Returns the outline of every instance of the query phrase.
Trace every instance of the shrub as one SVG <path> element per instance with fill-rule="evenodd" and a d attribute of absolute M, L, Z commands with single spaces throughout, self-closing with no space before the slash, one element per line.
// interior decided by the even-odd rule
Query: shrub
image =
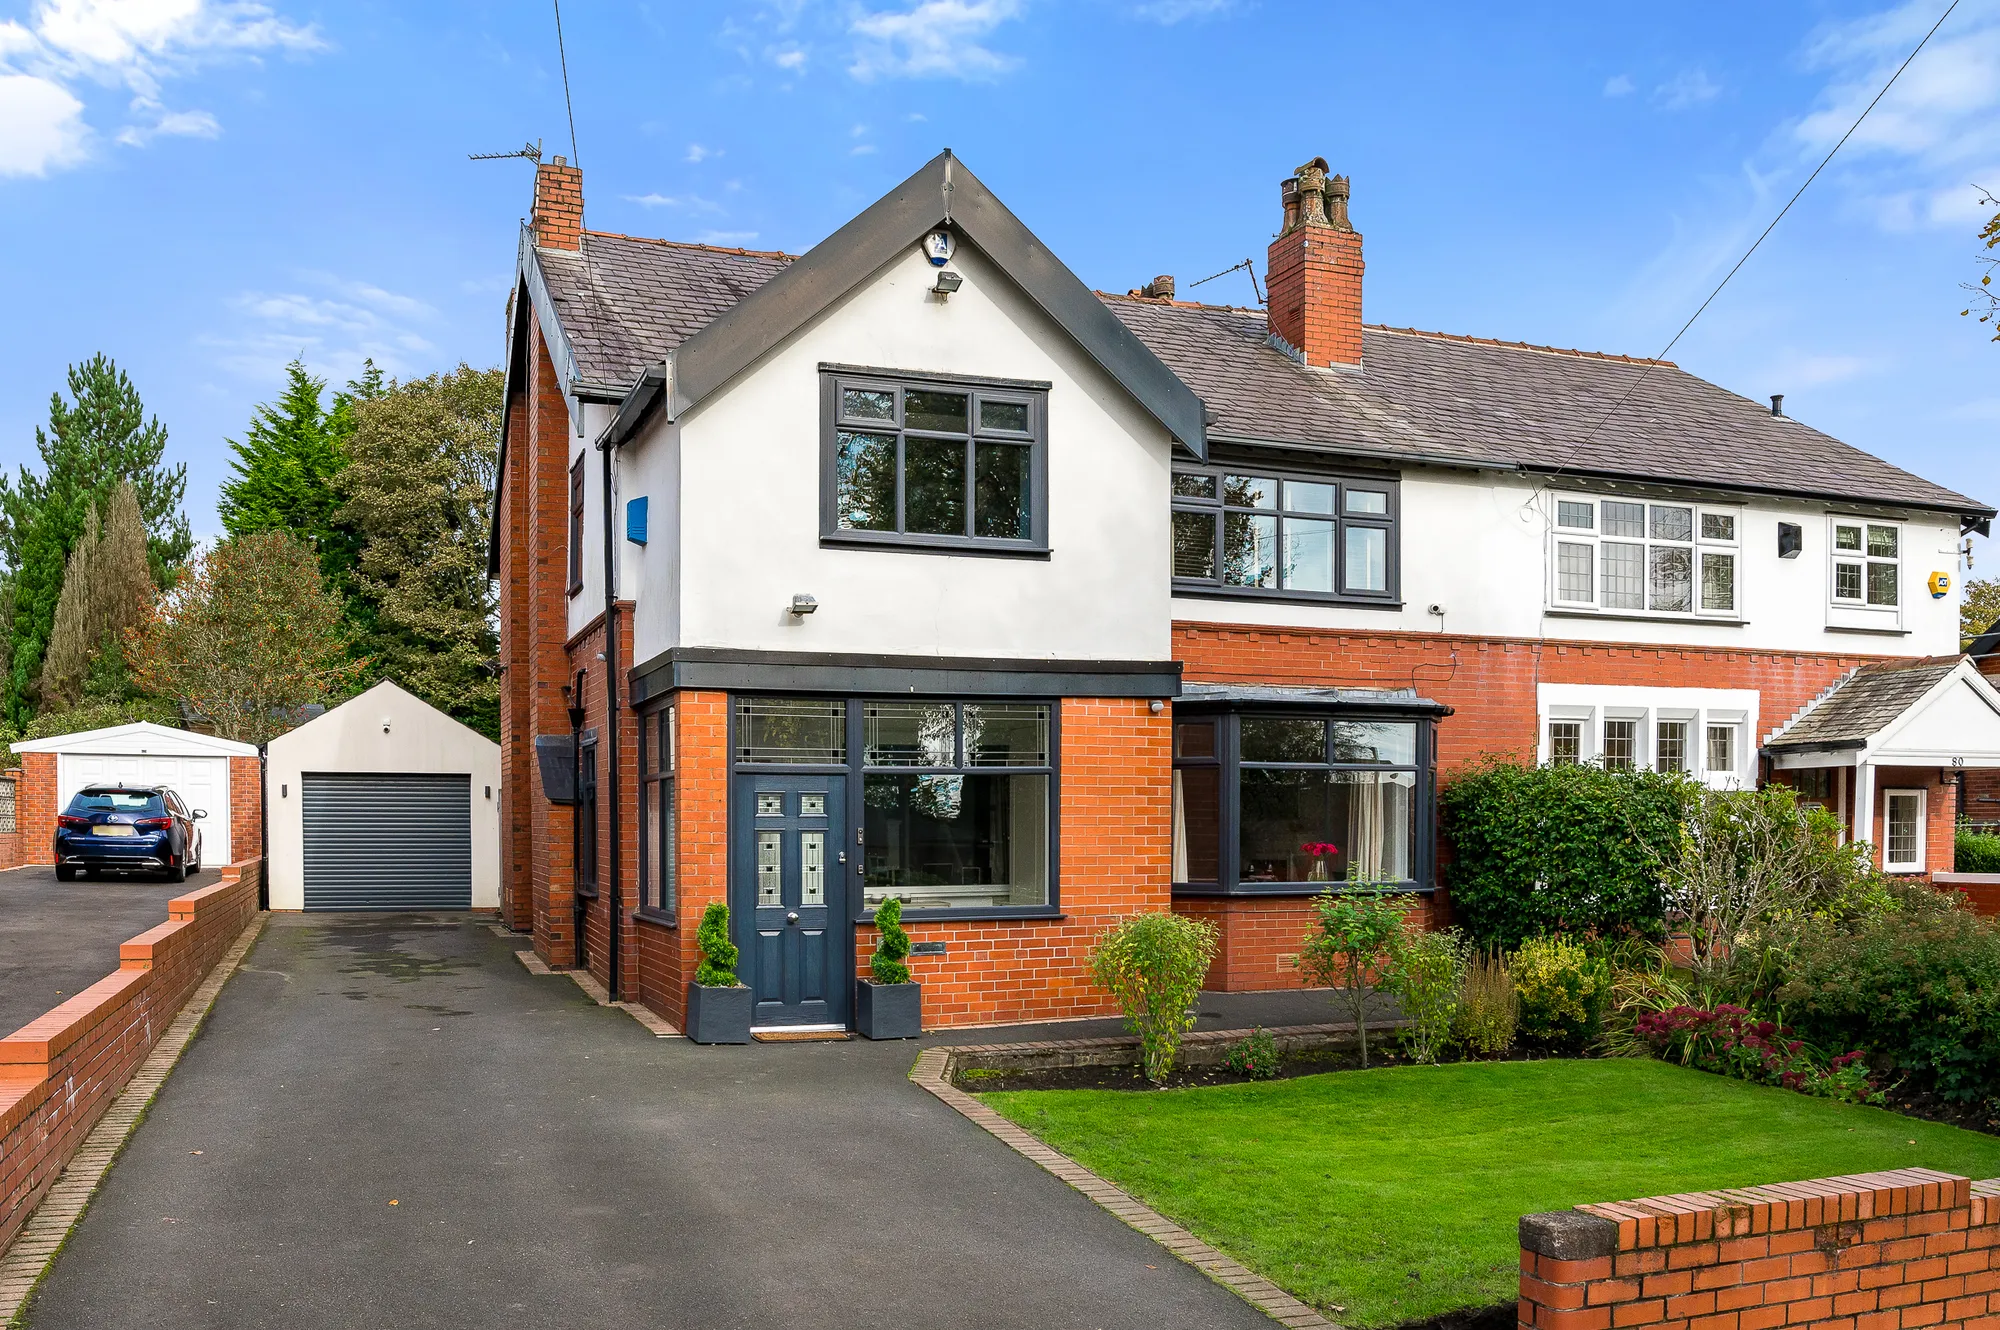
<path fill-rule="evenodd" d="M 1417 1062 L 1434 1063 L 1453 1041 L 1453 1030 L 1459 1007 L 1462 976 L 1465 966 L 1463 939 L 1450 931 L 1418 931 L 1407 935 L 1387 966 L 1382 987 L 1397 995 L 1402 1016 L 1408 1023 L 1401 1034 L 1404 1048 Z"/>
<path fill-rule="evenodd" d="M 1626 959 L 1627 963 L 1614 965 L 1599 1047 L 1612 1056 L 1634 1057 L 1655 1055 L 1653 1043 L 1638 1030 L 1638 1023 L 1645 1017 L 1677 1008 L 1700 1005 L 1702 999 L 1687 973 L 1672 965 L 1662 950 L 1652 947 L 1649 955 Z"/>
<path fill-rule="evenodd" d="M 1319 930 L 1303 939 L 1295 964 L 1310 985 L 1341 988 L 1358 1032 L 1361 1066 L 1368 1066 L 1367 1032 L 1369 999 L 1378 986 L 1376 979 L 1390 971 L 1405 937 L 1404 917 L 1411 900 L 1372 886 L 1351 884 L 1343 890 L 1326 889 L 1313 899 Z"/>
<path fill-rule="evenodd" d="M 906 930 L 900 925 L 901 901 L 893 896 L 885 898 L 877 908 L 873 916 L 878 935 L 877 945 L 870 961 L 871 976 L 878 986 L 910 983 L 910 973 L 904 959 L 910 953 L 910 944 Z"/>
<path fill-rule="evenodd" d="M 1519 1030 L 1523 1035 L 1547 1047 L 1572 1052 L 1580 1051 L 1597 1035 L 1610 988 L 1609 966 L 1576 942 L 1559 936 L 1527 939 L 1511 958 L 1509 967 L 1519 996 Z"/>
<path fill-rule="evenodd" d="M 740 985 L 734 970 L 739 957 L 739 949 L 729 938 L 729 910 L 725 903 L 716 900 L 707 906 L 697 929 L 696 942 L 702 958 L 695 975 L 695 984 L 706 987 L 735 987 Z"/>
<path fill-rule="evenodd" d="M 1806 1094 L 1856 1103 L 1881 1103 L 1885 1097 L 1871 1077 L 1862 1053 L 1854 1051 L 1824 1060 L 1794 1035 L 1791 1028 L 1769 1020 L 1761 1020 L 1740 1005 L 1720 1004 L 1711 1009 L 1684 1005 L 1639 1016 L 1634 1032 L 1660 1057 L 1739 1079 L 1791 1089 Z"/>
<path fill-rule="evenodd" d="M 1818 928 L 1801 931 L 1791 949 L 1784 982 L 1777 995 L 1805 1037 L 1825 1046 L 1865 1049 L 1954 1101 L 1979 1101 L 2000 1097 L 2000 929 L 1940 892 L 1914 885 L 1894 890 L 1897 908 L 1861 919 L 1845 929 Z"/>
<path fill-rule="evenodd" d="M 1269 1032 L 1260 1027 L 1255 1027 L 1249 1036 L 1232 1046 L 1224 1058 L 1224 1066 L 1230 1071 L 1254 1080 L 1270 1079 L 1277 1076 L 1279 1068 L 1279 1056 L 1275 1041 Z"/>
<path fill-rule="evenodd" d="M 1453 1030 L 1454 1039 L 1473 1055 L 1484 1057 L 1504 1055 L 1514 1045 L 1519 1013 L 1519 997 L 1503 952 L 1483 951 L 1471 955 L 1462 969 L 1460 990 Z"/>
<path fill-rule="evenodd" d="M 1453 779 L 1440 792 L 1442 826 L 1454 852 L 1447 873 L 1455 911 L 1471 938 L 1481 944 L 1513 948 L 1528 938 L 1546 934 L 1659 937 L 1661 930 L 1660 864 L 1674 853 L 1695 786 L 1684 777 L 1648 772 L 1610 772 L 1593 765 L 1529 767 L 1494 759 Z"/>
<path fill-rule="evenodd" d="M 1981 834 L 1962 829 L 1957 832 L 1955 843 L 1954 871 L 1973 873 L 2000 873 L 2000 835 Z"/>
<path fill-rule="evenodd" d="M 1163 1082 L 1172 1069 L 1182 1037 L 1195 1021 L 1194 1005 L 1217 947 L 1220 934 L 1213 924 L 1186 916 L 1165 912 L 1134 916 L 1110 928 L 1101 937 L 1090 960 L 1094 982 L 1110 992 L 1123 1010 L 1127 1026 L 1140 1037 L 1146 1077 L 1155 1084 Z"/>

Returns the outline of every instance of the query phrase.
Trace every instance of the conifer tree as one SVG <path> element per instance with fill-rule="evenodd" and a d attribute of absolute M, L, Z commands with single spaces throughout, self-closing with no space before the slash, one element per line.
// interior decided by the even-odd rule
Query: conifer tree
<path fill-rule="evenodd" d="M 160 464 L 168 434 L 157 418 L 147 419 L 137 387 L 102 354 L 68 370 L 69 403 L 52 393 L 49 427 L 35 431 L 42 472 L 22 467 L 14 481 L 0 475 L 0 561 L 12 590 L 13 610 L 8 626 L 7 672 L 0 695 L 0 721 L 19 728 L 34 709 L 36 690 L 69 556 L 93 508 L 100 508 L 122 480 L 132 482 L 147 535 L 149 569 L 156 584 L 169 583 L 193 546 L 183 507 L 186 468 Z"/>
<path fill-rule="evenodd" d="M 83 702 L 123 703 L 129 692 L 125 652 L 125 633 L 143 621 L 155 590 L 149 567 L 143 521 L 134 487 L 127 481 L 114 490 L 101 523 L 96 508 L 88 514 L 84 533 L 71 553 L 52 628 L 40 684 L 43 709 L 71 709 Z"/>

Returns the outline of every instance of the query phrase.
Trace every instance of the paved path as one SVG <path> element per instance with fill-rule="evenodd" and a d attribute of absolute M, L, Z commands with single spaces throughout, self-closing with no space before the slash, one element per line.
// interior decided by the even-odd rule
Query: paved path
<path fill-rule="evenodd" d="M 507 954 L 520 945 L 473 923 L 374 916 L 277 916 L 230 985 L 52 1271 L 26 1322 L 33 1328 L 607 1326 L 726 1327 L 1078 1327 L 1082 1330 L 1268 1329 L 1271 1322 L 906 1081 L 916 1046 L 865 1042 L 712 1048 L 653 1038 L 626 1014 L 590 1005 L 567 977 L 530 975 Z"/>
<path fill-rule="evenodd" d="M 118 967 L 120 943 L 168 919 L 167 904 L 173 897 L 219 880 L 219 872 L 208 869 L 181 885 L 146 879 L 112 879 L 58 883 L 51 866 L 33 866 L 0 873 L 0 1035 L 13 1032 Z"/>

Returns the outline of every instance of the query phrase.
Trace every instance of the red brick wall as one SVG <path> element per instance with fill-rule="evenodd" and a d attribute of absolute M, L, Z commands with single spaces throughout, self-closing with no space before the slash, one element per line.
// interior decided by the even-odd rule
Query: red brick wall
<path fill-rule="evenodd" d="M 2000 1326 L 2000 1272 L 1993 1257 L 2000 1240 L 2000 1180 L 1975 1184 L 1962 1177 L 1916 1169 L 1602 1205 L 1523 1219 L 1518 1323 L 1534 1330 L 1771 1330 L 1793 1324 L 1820 1330 L 1908 1330 L 1940 1324 L 1986 1330 Z"/>
<path fill-rule="evenodd" d="M 0 1250 L 5 1248 L 92 1127 L 152 1049 L 182 1005 L 255 915 L 263 861 L 254 857 L 226 868 L 221 882 L 171 901 L 169 921 L 123 944 L 119 969 L 0 1042 Z"/>
<path fill-rule="evenodd" d="M 1267 293 L 1270 329 L 1303 355 L 1308 365 L 1323 366 L 1338 364 L 1356 366 L 1362 364 L 1362 293 L 1364 266 L 1361 234 L 1318 225 L 1299 227 L 1271 241 L 1267 253 Z"/>
<path fill-rule="evenodd" d="M 1889 790 L 1922 789 L 1926 795 L 1926 873 L 1951 871 L 1956 820 L 1956 787 L 1938 769 L 1881 767 L 1875 769 L 1874 820 L 1875 865 L 1880 868 L 1884 860 L 1883 842 L 1886 837 L 1886 795 Z"/>
<path fill-rule="evenodd" d="M 255 756 L 233 756 L 228 759 L 231 798 L 229 833 L 232 858 L 237 861 L 262 857 L 263 811 L 263 776 L 261 759 Z"/>
<path fill-rule="evenodd" d="M 568 677 L 574 680 L 579 670 L 584 674 L 585 728 L 597 730 L 597 798 L 598 893 L 584 912 L 587 963 L 592 976 L 609 986 L 609 966 L 612 773 L 610 762 L 610 727 L 606 717 L 605 660 L 599 659 L 606 641 L 602 614 L 565 645 L 569 663 Z M 636 992 L 632 960 L 636 942 L 632 912 L 636 906 L 639 878 L 637 860 L 637 720 L 622 687 L 617 720 L 619 727 L 619 771 L 617 786 L 621 810 L 619 892 L 622 913 L 620 999 Z M 632 605 L 621 603 L 619 617 L 620 661 L 629 670 L 632 646 Z M 572 964 L 574 952 L 556 957 L 552 963 Z"/>
<path fill-rule="evenodd" d="M 1173 911 L 1213 922 L 1221 933 L 1221 944 L 1204 986 L 1215 991 L 1264 991 L 1305 987 L 1293 962 L 1303 940 L 1317 927 L 1310 897 L 1290 896 L 1220 898 L 1183 896 L 1174 898 Z M 1437 923 L 1430 897 L 1419 897 L 1409 919 L 1418 928 L 1431 928 Z"/>
<path fill-rule="evenodd" d="M 53 842 L 57 810 L 56 806 L 57 756 L 51 753 L 29 753 L 21 755 L 21 779 L 18 787 L 17 824 L 22 856 L 21 862 L 35 864 L 52 864 L 54 860 Z"/>
<path fill-rule="evenodd" d="M 538 247 L 574 250 L 580 249 L 583 217 L 583 205 L 580 168 L 565 163 L 563 158 L 557 156 L 551 161 L 537 166 L 531 224 Z"/>
<path fill-rule="evenodd" d="M 637 999 L 678 1027 L 685 1021 L 685 989 L 700 961 L 694 935 L 702 913 L 710 902 L 726 900 L 727 866 L 727 808 L 729 761 L 727 695 L 713 692 L 683 692 L 676 695 L 677 905 L 675 927 L 643 919 L 636 924 L 637 967 L 628 984 Z"/>

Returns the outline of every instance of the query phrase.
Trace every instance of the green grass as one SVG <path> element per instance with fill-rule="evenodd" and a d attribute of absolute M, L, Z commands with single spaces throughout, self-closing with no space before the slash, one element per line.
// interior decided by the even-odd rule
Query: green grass
<path fill-rule="evenodd" d="M 1522 1214 L 1587 1203 L 1919 1165 L 1980 1178 L 2000 1176 L 2000 1139 L 1644 1060 L 1617 1059 L 1387 1068 L 1234 1086 L 1153 1092 L 1029 1091 L 982 1094 L 989 1105 L 1293 1293 L 1354 1327 L 1378 1327 L 1514 1298 L 1518 1270 L 1517 1221 Z"/>

